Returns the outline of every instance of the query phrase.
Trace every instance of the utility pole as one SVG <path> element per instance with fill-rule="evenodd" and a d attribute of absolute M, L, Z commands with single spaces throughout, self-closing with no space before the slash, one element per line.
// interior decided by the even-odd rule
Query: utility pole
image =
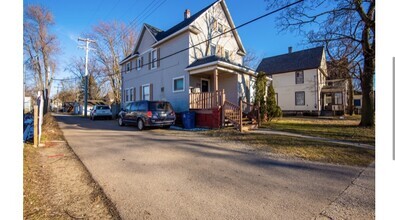
<path fill-rule="evenodd" d="M 78 46 L 81 48 L 85 49 L 86 53 L 85 62 L 85 76 L 84 95 L 84 117 L 87 117 L 87 100 L 88 92 L 87 94 L 88 86 L 88 56 L 89 50 L 92 50 L 92 48 L 89 48 L 89 44 L 91 43 L 95 43 L 96 41 L 93 40 L 88 38 L 84 39 L 85 38 L 78 38 L 78 41 L 82 41 L 85 42 L 85 46 Z"/>

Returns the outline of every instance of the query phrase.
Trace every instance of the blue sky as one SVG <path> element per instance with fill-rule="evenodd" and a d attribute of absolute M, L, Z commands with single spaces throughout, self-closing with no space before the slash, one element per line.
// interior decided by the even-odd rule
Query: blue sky
<path fill-rule="evenodd" d="M 47 1 L 41 0 L 26 0 L 23 5 L 32 4 L 40 4 L 48 8 L 54 14 L 56 24 L 53 29 L 54 33 L 58 36 L 62 49 L 62 53 L 59 57 L 60 64 L 56 74 L 56 78 L 64 78 L 72 75 L 64 70 L 71 57 L 84 56 L 84 51 L 77 48 L 78 44 L 77 38 L 82 34 L 90 31 L 91 27 L 101 21 L 121 20 L 129 25 L 136 17 L 140 15 L 136 30 L 140 31 L 142 23 L 147 23 L 165 30 L 182 21 L 185 9 L 190 9 L 193 14 L 215 1 L 213 0 L 187 0 L 183 1 L 179 0 L 106 0 L 88 1 L 66 0 Z M 293 47 L 294 51 L 307 48 L 302 43 L 304 37 L 291 33 L 278 33 L 275 22 L 277 15 L 272 15 L 240 28 L 238 32 L 244 45 L 247 50 L 254 50 L 259 57 L 266 57 L 286 53 L 289 46 Z M 264 14 L 268 12 L 267 7 L 265 2 L 261 0 L 226 0 L 231 15 L 236 26 Z M 151 3 L 151 7 L 146 14 L 140 14 Z M 156 8 L 155 12 L 150 14 L 149 12 Z"/>

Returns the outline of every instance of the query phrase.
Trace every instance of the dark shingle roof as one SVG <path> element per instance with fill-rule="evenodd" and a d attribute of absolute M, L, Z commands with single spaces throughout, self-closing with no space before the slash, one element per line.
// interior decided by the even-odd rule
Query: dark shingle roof
<path fill-rule="evenodd" d="M 208 9 L 220 0 L 217 0 L 211 4 L 198 12 L 191 16 L 187 19 L 185 19 L 179 23 L 169 29 L 165 31 L 162 30 L 151 25 L 145 23 L 146 26 L 152 34 L 153 34 L 157 41 L 159 41 L 173 34 L 189 25 L 202 14 Z M 121 62 L 121 63 L 131 57 L 134 54 L 130 54 L 124 58 Z"/>
<path fill-rule="evenodd" d="M 158 40 L 157 35 L 162 32 L 164 31 L 160 29 L 146 23 L 144 23 L 144 24 L 156 39 L 157 40 Z"/>
<path fill-rule="evenodd" d="M 195 61 L 188 66 L 186 67 L 189 68 L 194 67 L 205 64 L 217 61 L 220 61 L 228 63 L 234 65 L 250 70 L 254 71 L 254 70 L 246 66 L 243 66 L 239 64 L 232 62 L 229 60 L 223 57 L 215 56 L 217 55 L 214 55 L 210 56 L 195 60 Z"/>
<path fill-rule="evenodd" d="M 216 1 L 211 4 L 193 15 L 186 19 L 185 19 L 179 23 L 167 30 L 159 33 L 157 36 L 157 40 L 159 41 L 165 38 L 189 25 L 197 18 L 213 5 L 218 1 Z"/>
<path fill-rule="evenodd" d="M 258 67 L 256 71 L 258 72 L 262 71 L 268 74 L 284 73 L 287 72 L 302 70 L 318 68 L 321 64 L 323 53 L 324 47 L 318 47 L 295 52 L 276 56 L 266 58 L 262 59 L 262 60 Z"/>

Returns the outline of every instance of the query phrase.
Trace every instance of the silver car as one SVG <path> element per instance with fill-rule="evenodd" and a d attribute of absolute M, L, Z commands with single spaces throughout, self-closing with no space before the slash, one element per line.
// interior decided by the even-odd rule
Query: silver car
<path fill-rule="evenodd" d="M 91 120 L 95 120 L 97 118 L 101 118 L 112 119 L 112 113 L 110 107 L 107 105 L 95 105 L 91 110 L 90 118 Z"/>

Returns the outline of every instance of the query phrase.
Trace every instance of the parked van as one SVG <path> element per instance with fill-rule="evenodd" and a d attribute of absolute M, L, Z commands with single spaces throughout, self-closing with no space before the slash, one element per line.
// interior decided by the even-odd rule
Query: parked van
<path fill-rule="evenodd" d="M 174 111 L 170 103 L 165 101 L 135 101 L 127 104 L 124 109 L 122 109 L 118 116 L 119 116 L 118 121 L 119 126 L 122 126 L 130 124 L 132 125 L 136 125 L 139 130 L 142 130 L 146 127 L 150 127 L 154 126 L 158 127 L 169 128 L 170 126 L 175 124 L 176 116 Z"/>

